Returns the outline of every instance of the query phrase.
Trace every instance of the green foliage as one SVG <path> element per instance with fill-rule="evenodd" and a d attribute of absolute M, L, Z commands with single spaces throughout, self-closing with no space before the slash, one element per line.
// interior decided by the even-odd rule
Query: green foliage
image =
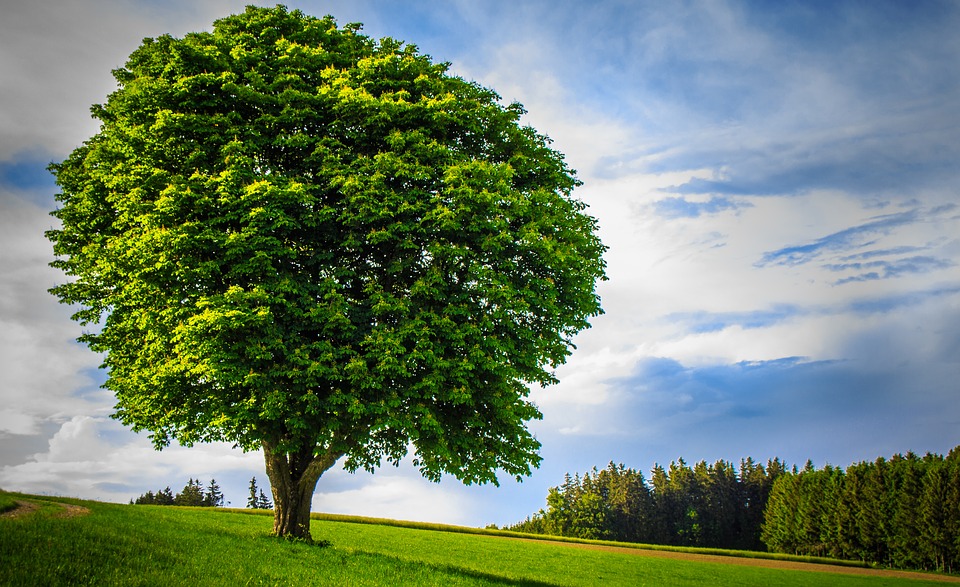
<path fill-rule="evenodd" d="M 251 478 L 249 486 L 249 493 L 246 507 L 251 509 L 268 510 L 273 508 L 273 505 L 263 492 L 263 490 L 258 488 L 255 476 Z"/>
<path fill-rule="evenodd" d="M 466 482 L 497 482 L 497 470 L 519 478 L 539 464 L 538 443 L 525 424 L 541 415 L 528 398 L 530 384 L 549 384 L 573 348 L 571 338 L 601 311 L 594 284 L 604 277 L 603 246 L 584 204 L 571 196 L 578 181 L 546 137 L 521 124 L 522 106 L 504 105 L 493 90 L 448 74 L 446 66 L 393 39 L 372 40 L 349 26 L 279 7 L 256 8 L 216 21 L 213 31 L 147 39 L 114 74 L 119 88 L 92 110 L 101 130 L 52 169 L 60 188 L 58 217 L 63 227 L 48 232 L 60 267 L 71 279 L 51 290 L 63 302 L 78 306 L 74 319 L 96 327 L 81 339 L 105 357 L 106 386 L 117 395 L 116 418 L 136 430 L 149 430 L 155 446 L 221 440 L 291 458 L 269 470 L 316 483 L 316 471 L 346 456 L 346 467 L 374 469 L 384 459 L 397 463 L 412 445 L 416 464 L 429 480 L 447 472 Z"/>
<path fill-rule="evenodd" d="M 16 499 L 8 493 L 4 492 L 0 489 L 0 513 L 1 513 L 15 509 L 17 505 Z"/>
<path fill-rule="evenodd" d="M 828 466 L 819 471 L 809 467 L 800 472 L 782 476 L 774 485 L 767 508 L 763 531 L 763 540 L 771 551 L 853 559 L 886 566 L 953 572 L 960 566 L 960 461 L 957 448 L 947 457 L 929 454 L 922 458 L 912 453 L 852 465 L 845 470 Z"/>
<path fill-rule="evenodd" d="M 177 497 L 173 493 L 170 487 L 168 485 L 167 487 L 155 493 L 151 491 L 148 491 L 132 501 L 133 504 L 142 505 L 175 505 Z"/>
<path fill-rule="evenodd" d="M 174 498 L 174 505 L 193 506 L 201 506 L 205 505 L 204 493 L 199 481 L 195 481 L 191 478 L 188 483 L 181 492 Z"/>
<path fill-rule="evenodd" d="M 224 497 L 220 488 L 215 479 L 211 479 L 211 480 L 204 495 L 203 505 L 210 507 L 219 507 L 224 505 Z"/>
<path fill-rule="evenodd" d="M 144 505 L 166 505 L 215 507 L 223 505 L 223 496 L 218 484 L 212 478 L 206 493 L 199 481 L 191 478 L 181 492 L 174 495 L 169 486 L 157 492 L 148 491 L 134 500 L 131 500 L 131 504 Z"/>
<path fill-rule="evenodd" d="M 31 519 L 0 519 L 0 585 L 211 585 L 481 585 L 502 584 L 536 586 L 557 585 L 668 585 L 688 586 L 710 584 L 756 586 L 788 584 L 802 586 L 837 585 L 880 587 L 903 584 L 904 579 L 854 576 L 674 560 L 576 548 L 544 541 L 524 542 L 479 534 L 457 534 L 413 528 L 319 520 L 313 522 L 315 533 L 333 538 L 332 547 L 320 548 L 297 542 L 269 539 L 270 518 L 259 515 L 241 515 L 236 512 L 262 513 L 254 510 L 192 509 L 138 507 L 54 498 L 90 507 L 91 514 L 73 518 L 56 518 L 57 507 L 45 509 Z M 52 498 L 29 497 L 41 504 Z"/>
<path fill-rule="evenodd" d="M 247 503 L 246 507 L 252 509 L 260 509 L 259 506 L 258 487 L 256 482 L 256 478 L 255 476 L 251 478 L 249 486 L 249 491 Z"/>
<path fill-rule="evenodd" d="M 709 466 L 701 460 L 692 469 L 682 458 L 665 469 L 656 464 L 649 485 L 640 472 L 611 463 L 603 470 L 594 469 L 582 476 L 566 474 L 563 485 L 549 489 L 546 509 L 508 528 L 519 532 L 653 544 L 736 549 L 763 549 L 759 540 L 762 515 L 771 486 L 785 469 L 779 460 L 768 461 L 766 469 L 749 459 L 741 461 L 739 476 L 732 464 L 721 460 Z"/>

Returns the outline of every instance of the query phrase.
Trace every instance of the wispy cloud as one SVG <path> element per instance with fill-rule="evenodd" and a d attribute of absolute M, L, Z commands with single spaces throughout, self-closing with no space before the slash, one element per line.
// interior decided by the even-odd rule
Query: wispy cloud
<path fill-rule="evenodd" d="M 580 407 L 576 429 L 569 429 L 568 437 L 563 449 L 573 455 L 591 452 L 591 436 L 616 435 L 618 449 L 607 454 L 678 456 L 711 459 L 734 459 L 749 455 L 762 458 L 777 456 L 798 463 L 812 457 L 837 464 L 927 446 L 931 437 L 941 438 L 941 444 L 928 450 L 949 450 L 955 443 L 955 426 L 960 422 L 950 414 L 955 390 L 946 377 L 952 368 L 949 360 L 909 368 L 879 361 L 868 365 L 859 360 L 810 360 L 803 357 L 713 365 L 692 365 L 664 357 L 647 357 L 638 361 L 632 375 L 608 381 L 611 400 L 599 405 Z M 925 430 L 902 426 L 903 421 L 924 422 Z M 902 394 L 902 387 L 914 383 L 910 395 Z M 941 410 L 942 417 L 930 416 Z"/>
<path fill-rule="evenodd" d="M 872 250 L 853 254 L 840 257 L 840 261 L 845 262 L 855 262 L 878 257 L 911 254 L 929 250 L 933 245 L 929 244 L 921 246 L 902 246 L 893 248 Z"/>
<path fill-rule="evenodd" d="M 680 197 L 671 197 L 656 201 L 653 205 L 654 212 L 659 216 L 669 219 L 676 218 L 696 218 L 702 215 L 716 214 L 721 212 L 735 210 L 753 206 L 749 202 L 739 201 L 723 197 L 713 197 L 704 202 L 693 201 Z"/>
<path fill-rule="evenodd" d="M 955 253 L 952 239 L 946 235 L 945 227 L 952 223 L 956 207 L 953 203 L 930 208 L 912 207 L 905 211 L 877 216 L 848 228 L 806 242 L 765 252 L 754 266 L 758 268 L 804 266 L 815 262 L 818 269 L 835 275 L 830 282 L 835 286 L 864 282 L 893 279 L 945 271 L 958 265 L 952 258 Z M 891 244 L 898 241 L 921 239 L 923 244 Z M 924 233 L 929 225 L 932 235 Z"/>
<path fill-rule="evenodd" d="M 920 209 L 913 209 L 905 212 L 878 216 L 869 221 L 825 236 L 808 243 L 790 246 L 765 253 L 756 265 L 760 267 L 771 265 L 797 265 L 811 262 L 826 252 L 843 251 L 866 246 L 875 241 L 868 240 L 876 235 L 888 234 L 894 229 L 917 222 L 924 217 Z"/>
<path fill-rule="evenodd" d="M 880 194 L 901 194 L 955 185 L 960 146 L 955 138 L 960 122 L 960 42 L 952 32 L 960 22 L 956 6 L 938 2 L 919 10 L 886 3 L 866 9 L 851 5 L 779 6 L 774 10 L 756 10 L 745 2 L 710 3 L 712 10 L 665 20 L 655 7 L 642 6 L 651 16 L 624 19 L 637 29 L 619 42 L 632 42 L 637 57 L 614 76 L 641 129 L 637 151 L 605 160 L 601 173 L 613 176 L 633 168 L 630 159 L 641 159 L 645 170 L 656 173 L 682 170 L 723 169 L 724 178 L 707 180 L 696 178 L 675 187 L 678 194 L 795 195 L 818 189 L 844 190 L 869 200 Z"/>
<path fill-rule="evenodd" d="M 837 280 L 834 285 L 841 285 L 847 283 L 861 281 L 870 281 L 901 276 L 907 274 L 918 274 L 956 266 L 954 262 L 950 260 L 924 256 L 916 256 L 894 261 L 876 261 L 864 263 L 848 263 L 825 265 L 826 269 L 839 272 L 851 270 L 862 273 Z"/>
<path fill-rule="evenodd" d="M 833 303 L 777 304 L 768 309 L 734 312 L 716 312 L 702 311 L 669 313 L 660 318 L 661 323 L 672 326 L 677 336 L 685 336 L 720 332 L 727 329 L 756 330 L 778 327 L 784 324 L 809 319 L 839 319 L 852 315 L 862 318 L 874 317 L 919 306 L 926 303 L 944 303 L 960 294 L 960 284 L 917 291 L 857 297 L 852 299 Z M 916 259 L 906 259 L 902 267 L 888 267 L 891 272 L 899 271 L 905 273 L 927 271 L 927 263 Z M 943 262 L 952 267 L 955 263 L 933 259 L 928 264 L 940 269 Z"/>
<path fill-rule="evenodd" d="M 865 316 L 877 314 L 883 314 L 895 311 L 918 307 L 931 302 L 941 305 L 947 308 L 956 308 L 957 296 L 960 292 L 960 284 L 947 285 L 949 286 L 931 287 L 922 290 L 860 298 L 845 303 L 837 309 L 841 312 L 849 312 L 858 316 Z"/>
<path fill-rule="evenodd" d="M 522 487 L 463 489 L 458 484 L 422 485 L 411 466 L 371 478 L 338 472 L 324 477 L 316 503 L 377 513 L 480 523 L 518 519 L 535 510 L 563 474 L 616 459 L 640 467 L 677 456 L 698 459 L 778 456 L 838 463 L 906 450 L 949 450 L 957 441 L 956 365 L 960 358 L 960 220 L 957 207 L 960 151 L 960 7 L 951 1 L 840 3 L 778 3 L 775 8 L 746 0 L 675 3 L 603 0 L 585 6 L 573 0 L 455 0 L 446 3 L 364 0 L 291 0 L 287 5 L 317 16 L 330 12 L 342 23 L 362 21 L 368 34 L 410 40 L 461 74 L 528 106 L 525 122 L 550 135 L 586 184 L 576 194 L 592 207 L 607 245 L 610 280 L 600 286 L 607 313 L 581 336 L 556 388 L 534 392 L 546 418 L 533 426 L 544 445 L 545 467 Z M 87 110 L 115 87 L 109 71 L 120 65 L 144 36 L 208 29 L 214 18 L 243 10 L 244 1 L 87 0 L 75 3 L 12 3 L 0 20 L 0 74 L 18 81 L 0 96 L 0 256 L 0 340 L 5 408 L 0 411 L 0 485 L 121 499 L 194 475 L 232 475 L 241 495 L 253 472 L 265 483 L 261 458 L 216 445 L 154 453 L 145 440 L 104 419 L 114 403 L 95 368 L 100 359 L 73 342 L 78 329 L 45 290 L 62 277 L 48 267 L 51 246 L 43 238 L 55 190 L 45 169 L 97 130 Z"/>
<path fill-rule="evenodd" d="M 703 311 L 679 313 L 672 313 L 663 317 L 663 321 L 672 324 L 683 327 L 686 332 L 695 333 L 717 332 L 734 326 L 746 329 L 758 329 L 767 327 L 777 324 L 794 317 L 809 313 L 809 311 L 797 306 L 786 305 L 776 307 L 770 310 L 763 310 L 744 312 L 707 312 Z"/>

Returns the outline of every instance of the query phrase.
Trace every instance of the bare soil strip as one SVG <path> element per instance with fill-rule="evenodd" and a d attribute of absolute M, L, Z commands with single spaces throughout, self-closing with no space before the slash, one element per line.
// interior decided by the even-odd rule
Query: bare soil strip
<path fill-rule="evenodd" d="M 713 563 L 760 567 L 777 569 L 884 577 L 945 582 L 946 583 L 960 583 L 960 577 L 947 575 L 887 569 L 880 569 L 824 564 L 729 556 L 699 554 L 660 550 L 648 550 L 635 548 L 564 542 L 551 543 L 567 546 L 650 557 Z M 519 540 L 534 542 L 544 542 L 540 540 L 517 538 Z"/>
<path fill-rule="evenodd" d="M 18 518 L 26 516 L 36 512 L 40 507 L 36 504 L 31 502 L 21 501 L 17 501 L 17 507 L 0 514 L 0 518 Z"/>
<path fill-rule="evenodd" d="M 37 502 L 17 500 L 18 507 L 12 510 L 0 514 L 0 518 L 21 518 L 35 513 L 41 508 Z M 64 503 L 50 502 L 44 502 L 59 506 L 64 510 L 54 515 L 58 517 L 66 518 L 89 514 L 90 510 L 86 507 Z"/>

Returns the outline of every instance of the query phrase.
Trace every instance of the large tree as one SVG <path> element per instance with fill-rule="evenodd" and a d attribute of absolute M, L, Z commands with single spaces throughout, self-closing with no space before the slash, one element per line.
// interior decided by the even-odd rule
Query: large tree
<path fill-rule="evenodd" d="M 75 319 L 94 328 L 80 339 L 105 357 L 106 385 L 117 397 L 115 418 L 137 431 L 148 430 L 155 446 L 226 440 L 248 451 L 262 448 L 275 501 L 275 533 L 309 538 L 309 512 L 318 477 L 341 459 L 349 471 L 399 461 L 412 449 L 416 466 L 431 481 L 448 472 L 466 483 L 497 482 L 498 470 L 519 478 L 539 464 L 539 445 L 525 425 L 541 415 L 528 398 L 530 385 L 548 385 L 573 348 L 571 338 L 601 312 L 594 285 L 605 273 L 595 220 L 571 193 L 579 182 L 546 137 L 521 122 L 522 106 L 502 103 L 496 92 L 456 76 L 408 43 L 364 37 L 358 26 L 278 8 L 255 8 L 215 21 L 213 31 L 148 39 L 114 73 L 119 88 L 92 109 L 102 128 L 64 161 L 51 167 L 60 189 L 59 228 L 48 232 L 59 266 L 71 279 L 51 290 L 63 302 L 78 305 Z"/>

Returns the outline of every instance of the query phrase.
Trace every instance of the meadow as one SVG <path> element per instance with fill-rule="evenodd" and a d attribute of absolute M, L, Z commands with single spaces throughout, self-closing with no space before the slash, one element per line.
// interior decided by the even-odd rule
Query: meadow
<path fill-rule="evenodd" d="M 518 586 L 667 585 L 745 585 L 853 586 L 934 585 L 941 576 L 912 575 L 916 578 L 852 575 L 818 571 L 760 567 L 646 556 L 638 549 L 600 550 L 582 545 L 543 540 L 519 540 L 494 531 L 321 515 L 311 523 L 314 538 L 330 544 L 319 546 L 273 538 L 271 512 L 113 504 L 49 497 L 0 494 L 0 500 L 28 500 L 37 506 L 28 514 L 0 516 L 0 585 L 230 585 L 514 585 Z M 69 510 L 58 504 L 72 504 Z"/>

